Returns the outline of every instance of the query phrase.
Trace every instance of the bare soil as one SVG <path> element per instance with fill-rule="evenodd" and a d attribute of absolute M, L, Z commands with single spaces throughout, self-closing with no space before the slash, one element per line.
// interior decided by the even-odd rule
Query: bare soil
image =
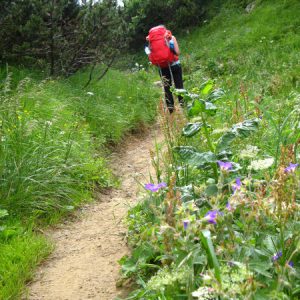
<path fill-rule="evenodd" d="M 99 194 L 97 201 L 82 208 L 79 213 L 79 217 L 75 221 L 62 223 L 56 228 L 47 233 L 55 245 L 55 249 L 51 256 L 40 266 L 33 281 L 28 288 L 28 295 L 25 299 L 36 300 L 84 300 L 88 299 L 111 300 L 118 296 L 122 298 L 129 292 L 124 288 L 119 289 L 115 286 L 120 276 L 118 260 L 124 255 L 129 253 L 126 243 L 126 228 L 123 221 L 129 208 L 138 201 L 138 197 L 142 189 L 137 182 L 146 183 L 149 179 L 149 173 L 151 169 L 151 164 L 149 152 L 153 147 L 155 139 L 162 140 L 159 130 L 155 129 L 140 136 L 130 137 L 120 150 L 112 154 L 110 161 L 115 174 L 119 176 L 121 181 L 120 188 L 113 189 L 105 194 Z"/>

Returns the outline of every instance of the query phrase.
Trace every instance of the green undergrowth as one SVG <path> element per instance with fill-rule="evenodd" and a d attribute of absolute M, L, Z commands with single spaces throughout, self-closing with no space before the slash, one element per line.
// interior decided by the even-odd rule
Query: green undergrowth
<path fill-rule="evenodd" d="M 107 162 L 109 158 L 111 145 L 118 144 L 134 131 L 142 130 L 154 122 L 158 92 L 152 85 L 152 80 L 141 72 L 122 73 L 111 69 L 101 81 L 92 81 L 88 87 L 84 88 L 89 76 L 88 72 L 81 72 L 67 79 L 59 79 L 44 78 L 40 72 L 9 67 L 1 69 L 0 78 L 0 115 L 1 119 L 0 136 L 0 284 L 0 299 L 18 299 L 26 281 L 31 278 L 33 267 L 51 251 L 51 247 L 42 235 L 35 233 L 36 229 L 58 222 L 65 218 L 84 202 L 91 201 L 95 190 L 111 187 L 117 185 L 117 179 L 112 173 Z"/>
<path fill-rule="evenodd" d="M 185 58 L 185 66 L 187 74 L 187 88 L 195 87 L 199 81 L 209 78 L 214 78 L 219 85 L 226 88 L 227 95 L 226 104 L 224 108 L 223 120 L 227 123 L 240 111 L 246 114 L 251 112 L 251 104 L 256 101 L 262 108 L 271 109 L 276 112 L 278 118 L 284 118 L 285 108 L 290 109 L 288 100 L 292 93 L 300 90 L 300 78 L 299 55 L 300 39 L 299 35 L 300 29 L 298 14 L 300 7 L 299 1 L 292 0 L 290 1 L 255 1 L 256 5 L 252 11 L 248 13 L 243 9 L 236 10 L 224 9 L 220 11 L 219 15 L 211 20 L 207 20 L 200 29 L 194 31 L 182 40 L 183 53 L 191 54 Z"/>
<path fill-rule="evenodd" d="M 165 153 L 156 153 L 152 156 L 157 176 L 150 179 L 154 185 L 145 185 L 146 194 L 143 201 L 129 211 L 127 221 L 129 231 L 128 241 L 132 249 L 132 255 L 123 257 L 120 262 L 124 277 L 133 279 L 138 287 L 127 299 L 180 299 L 188 300 L 247 299 L 251 300 L 278 299 L 299 299 L 300 284 L 299 209 L 300 204 L 299 175 L 300 103 L 299 34 L 300 26 L 298 14 L 300 7 L 299 1 L 279 1 L 256 1 L 253 10 L 249 12 L 234 6 L 224 5 L 217 16 L 204 22 L 203 26 L 184 36 L 178 37 L 181 49 L 186 90 L 173 91 L 184 97 L 186 104 L 183 117 L 179 114 L 172 117 L 172 122 L 167 118 L 162 122 L 165 135 Z"/>
<path fill-rule="evenodd" d="M 20 297 L 20 293 L 27 281 L 32 278 L 33 270 L 52 250 L 52 246 L 43 235 L 34 233 L 29 229 L 15 223 L 16 224 L 11 224 L 4 234 L 1 235 L 0 246 L 0 299 L 10 300 L 19 299 Z"/>

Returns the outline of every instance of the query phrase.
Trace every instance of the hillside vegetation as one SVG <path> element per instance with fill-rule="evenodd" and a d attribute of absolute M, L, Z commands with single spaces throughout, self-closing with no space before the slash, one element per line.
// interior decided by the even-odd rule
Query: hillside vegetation
<path fill-rule="evenodd" d="M 174 91 L 183 96 L 187 104 L 184 118 L 179 114 L 170 121 L 167 116 L 162 116 L 162 125 L 165 133 L 167 153 L 161 153 L 158 148 L 152 160 L 158 174 L 151 184 L 145 183 L 146 199 L 128 212 L 129 243 L 133 250 L 132 255 L 121 260 L 124 278 L 133 278 L 137 286 L 128 299 L 299 299 L 300 283 L 299 278 L 299 258 L 300 252 L 299 217 L 300 186 L 299 182 L 300 102 L 300 83 L 299 54 L 300 44 L 299 1 L 258 1 L 247 11 L 225 1 L 217 16 L 207 20 L 197 29 L 178 37 L 181 48 L 186 91 Z"/>
<path fill-rule="evenodd" d="M 1 33 L 6 42 L 0 45 L 1 63 L 10 62 L 0 69 L 0 173 L 0 299 L 19 299 L 27 281 L 31 279 L 35 266 L 54 249 L 42 233 L 44 228 L 62 220 L 82 204 L 92 200 L 95 190 L 118 186 L 118 179 L 113 176 L 108 164 L 111 148 L 126 139 L 129 134 L 150 126 L 155 120 L 161 92 L 152 82 L 159 79 L 157 70 L 153 67 L 143 67 L 121 52 L 128 42 L 139 48 L 151 24 L 168 15 L 167 24 L 177 38 L 181 48 L 186 91 L 173 91 L 184 96 L 187 106 L 183 114 L 160 115 L 166 147 L 157 146 L 152 157 L 157 176 L 145 188 L 145 198 L 128 212 L 128 241 L 133 254 L 120 260 L 125 282 L 129 277 L 134 284 L 130 299 L 298 299 L 300 292 L 299 163 L 300 119 L 300 23 L 299 18 L 300 4 L 298 0 L 269 0 L 245 1 L 183 1 L 179 12 L 178 1 L 161 2 L 130 0 L 125 11 L 120 11 L 114 1 L 104 1 L 97 4 L 80 6 L 77 1 L 52 2 L 45 6 L 40 0 L 27 1 L 4 1 L 0 18 L 8 17 Z M 131 71 L 110 70 L 100 81 L 94 79 L 115 61 L 119 66 L 134 67 Z M 18 63 L 41 68 L 36 70 L 17 66 L 11 67 L 10 63 Z M 146 56 L 139 53 L 136 60 L 146 66 Z M 91 83 L 85 88 L 91 73 L 86 68 L 91 65 L 94 71 Z M 107 16 L 103 23 L 96 23 L 95 19 Z M 48 78 L 48 74 L 70 76 Z M 177 12 L 179 18 L 168 18 Z M 188 27 L 201 23 L 196 29 Z M 58 27 L 57 33 L 50 29 Z"/>
<path fill-rule="evenodd" d="M 89 72 L 81 72 L 68 79 L 43 79 L 43 74 L 28 70 L 22 70 L 9 67 L 1 70 L 1 107 L 0 111 L 1 121 L 1 156 L 0 251 L 0 299 L 18 299 L 24 284 L 32 275 L 32 267 L 51 252 L 52 246 L 37 230 L 60 220 L 81 204 L 93 198 L 94 190 L 115 186 L 118 181 L 112 174 L 107 163 L 110 151 L 107 146 L 112 146 L 120 142 L 131 132 L 141 130 L 149 125 L 155 118 L 158 93 L 152 86 L 150 79 L 144 77 L 142 73 L 123 73 L 111 70 L 101 81 L 92 83 L 87 89 L 82 88 L 88 80 Z"/>

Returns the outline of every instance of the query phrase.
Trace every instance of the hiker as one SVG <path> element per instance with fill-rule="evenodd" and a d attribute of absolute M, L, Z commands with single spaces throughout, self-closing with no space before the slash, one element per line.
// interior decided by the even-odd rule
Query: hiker
<path fill-rule="evenodd" d="M 146 38 L 148 44 L 145 48 L 145 51 L 148 56 L 151 63 L 159 67 L 159 71 L 164 87 L 166 104 L 170 113 L 174 112 L 174 99 L 170 89 L 172 85 L 172 81 L 174 81 L 175 87 L 178 89 L 183 89 L 182 69 L 180 64 L 179 57 L 180 52 L 178 44 L 176 38 L 172 35 L 171 31 L 167 30 L 164 25 L 160 25 L 150 29 L 149 34 Z M 178 99 L 181 106 L 183 107 L 184 104 L 183 99 L 180 95 Z"/>

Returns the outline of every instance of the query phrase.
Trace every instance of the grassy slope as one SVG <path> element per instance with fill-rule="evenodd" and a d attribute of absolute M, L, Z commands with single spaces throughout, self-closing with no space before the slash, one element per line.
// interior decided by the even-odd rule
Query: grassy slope
<path fill-rule="evenodd" d="M 24 70 L 10 69 L 13 76 L 5 81 L 6 70 L 2 70 L 0 84 L 8 92 L 2 93 L 1 120 L 1 178 L 6 178 L 0 182 L 1 188 L 0 212 L 6 209 L 9 215 L 0 219 L 0 299 L 18 299 L 26 281 L 31 278 L 33 267 L 51 251 L 51 246 L 43 236 L 35 233 L 34 228 L 58 221 L 70 211 L 84 201 L 91 199 L 94 186 L 106 187 L 115 183 L 106 163 L 105 144 L 110 143 L 118 143 L 127 133 L 153 121 L 156 111 L 157 93 L 142 72 L 134 74 L 126 74 L 111 70 L 100 82 L 94 82 L 86 89 L 82 88 L 88 77 L 88 73 L 83 72 L 67 80 L 42 80 L 40 74 Z M 24 81 L 18 87 L 18 82 L 28 76 L 33 79 Z"/>
<path fill-rule="evenodd" d="M 254 117 L 254 102 L 259 102 L 263 121 L 259 132 L 247 140 L 248 144 L 257 145 L 263 154 L 275 157 L 277 149 L 278 138 L 275 126 L 281 125 L 296 103 L 300 104 L 300 51 L 300 23 L 299 18 L 300 2 L 296 0 L 283 1 L 276 0 L 272 1 L 256 1 L 260 2 L 251 13 L 247 13 L 243 10 L 224 6 L 220 11 L 219 15 L 205 23 L 199 28 L 184 36 L 177 37 L 181 47 L 185 81 L 185 88 L 193 92 L 193 87 L 198 87 L 206 80 L 210 78 L 214 79 L 217 85 L 226 90 L 226 101 L 217 104 L 219 110 L 213 121 L 213 125 L 220 129 L 228 127 L 247 117 Z M 141 246 L 147 247 L 146 241 L 161 246 L 161 242 L 156 242 L 152 234 L 159 226 L 149 215 L 146 199 L 144 204 L 140 204 L 131 210 L 129 221 L 130 238 L 133 245 L 140 245 L 137 241 L 141 239 L 145 239 Z M 169 278 L 169 287 L 166 279 L 159 280 L 159 274 L 156 281 L 157 285 L 153 290 L 158 291 L 160 286 L 166 299 L 172 299 L 172 291 L 167 291 L 168 286 L 171 290 L 176 284 Z M 137 248 L 129 262 L 129 266 L 138 269 L 139 263 L 142 259 L 143 255 L 139 253 Z M 196 136 L 193 141 L 197 148 L 208 149 L 198 141 L 200 136 Z M 147 281 L 151 278 L 142 265 L 140 271 Z M 242 145 L 235 145 L 235 148 L 244 148 L 243 141 L 237 141 Z M 151 229 L 147 230 L 145 224 L 151 224 Z M 155 257 L 151 257 L 151 262 L 155 261 Z M 154 270 L 149 268 L 149 275 Z M 176 249 L 172 254 L 177 255 Z M 133 269 L 128 269 L 129 274 Z M 148 241 L 147 232 L 150 236 Z M 284 141 L 289 144 L 288 140 Z"/>
<path fill-rule="evenodd" d="M 300 91 L 300 56 L 299 52 L 300 46 L 300 23 L 299 18 L 300 4 L 298 0 L 278 1 L 260 1 L 252 12 L 247 14 L 245 10 L 223 8 L 217 17 L 206 23 L 198 29 L 180 39 L 182 52 L 186 54 L 183 60 L 187 80 L 186 88 L 198 86 L 202 83 L 204 79 L 211 78 L 215 79 L 218 85 L 226 89 L 228 100 L 224 103 L 220 117 L 224 126 L 229 126 L 232 122 L 236 121 L 243 115 L 250 114 L 253 109 L 253 102 L 258 101 L 262 109 L 269 111 L 269 117 L 273 119 L 275 124 L 280 125 L 294 106 Z M 261 147 L 269 150 L 269 154 L 274 155 L 276 141 L 274 128 L 270 130 L 263 130 L 259 136 Z"/>

